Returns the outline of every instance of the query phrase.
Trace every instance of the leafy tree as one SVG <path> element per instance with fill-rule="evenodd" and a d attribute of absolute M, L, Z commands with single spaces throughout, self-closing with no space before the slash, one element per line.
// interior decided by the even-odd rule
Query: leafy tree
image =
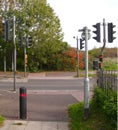
<path fill-rule="evenodd" d="M 43 69 L 48 69 L 50 70 L 55 69 L 59 69 L 58 67 L 62 60 L 62 55 L 63 51 L 67 50 L 70 47 L 67 45 L 68 44 L 63 42 L 63 35 L 62 30 L 60 25 L 60 21 L 56 15 L 55 14 L 53 9 L 47 4 L 45 0 L 26 0 L 28 1 L 22 0 L 18 1 L 16 0 L 16 3 L 17 7 L 14 6 L 14 2 L 13 4 L 11 0 L 10 3 L 9 9 L 6 13 L 6 11 L 4 8 L 0 8 L 2 9 L 1 14 L 2 17 L 6 17 L 10 19 L 13 18 L 14 14 L 16 17 L 16 36 L 17 34 L 16 42 L 18 43 L 19 36 L 22 37 L 24 36 L 25 37 L 24 44 L 26 44 L 27 38 L 29 36 L 31 36 L 33 39 L 33 43 L 32 47 L 27 49 L 28 57 L 28 64 L 29 70 L 33 71 L 37 71 Z M 23 54 L 22 52 L 23 48 L 18 46 L 17 47 L 17 48 L 19 55 L 17 55 L 18 60 L 17 61 L 24 61 L 18 59 L 21 59 L 24 57 L 19 53 Z M 23 64 L 19 62 L 18 63 L 18 66 L 21 67 L 19 64 Z M 54 58 L 55 56 L 55 60 Z"/>
<path fill-rule="evenodd" d="M 34 5 L 32 4 L 30 8 L 30 10 L 34 10 L 32 12 L 32 17 L 35 16 L 34 19 L 35 22 L 34 27 L 33 33 L 35 41 L 34 46 L 28 50 L 29 59 L 32 59 L 33 56 L 35 60 L 35 66 L 33 62 L 29 60 L 29 69 L 35 68 L 35 71 L 40 70 L 50 70 L 57 69 L 57 59 L 54 59 L 53 55 L 59 55 L 59 53 L 61 53 L 66 49 L 68 48 L 68 45 L 62 42 L 63 38 L 63 34 L 60 25 L 60 21 L 56 15 L 55 14 L 52 8 L 48 5 L 43 4 L 35 2 L 34 1 Z"/>

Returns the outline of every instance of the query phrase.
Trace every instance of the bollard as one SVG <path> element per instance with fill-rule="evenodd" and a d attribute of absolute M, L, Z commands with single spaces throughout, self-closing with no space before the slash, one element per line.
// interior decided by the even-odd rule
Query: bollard
<path fill-rule="evenodd" d="M 19 99 L 20 113 L 20 119 L 26 119 L 27 117 L 27 99 L 26 88 L 25 87 L 21 87 L 20 90 L 20 92 L 19 97 L 20 95 Z"/>

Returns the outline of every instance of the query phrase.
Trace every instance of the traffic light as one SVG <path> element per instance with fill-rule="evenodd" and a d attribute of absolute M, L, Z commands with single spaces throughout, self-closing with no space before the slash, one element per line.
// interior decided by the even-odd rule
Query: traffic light
<path fill-rule="evenodd" d="M 99 62 L 99 69 L 102 69 L 102 64 L 103 63 Z"/>
<path fill-rule="evenodd" d="M 103 62 L 103 55 L 99 55 L 99 61 L 102 62 Z"/>
<path fill-rule="evenodd" d="M 27 46 L 30 47 L 32 46 L 32 41 L 33 43 L 32 37 L 28 37 Z"/>
<path fill-rule="evenodd" d="M 86 44 L 82 42 L 85 40 L 81 39 L 80 40 L 80 50 L 84 48 L 84 46 L 82 45 Z"/>
<path fill-rule="evenodd" d="M 2 32 L 3 22 L 2 24 L 2 19 L 0 17 L 0 33 Z"/>
<path fill-rule="evenodd" d="M 10 30 L 9 21 L 7 19 L 5 22 L 5 37 L 6 41 L 9 41 L 10 40 L 10 36 L 9 38 L 10 34 L 10 32 L 9 34 Z"/>
<path fill-rule="evenodd" d="M 99 61 L 95 60 L 93 62 L 93 70 L 98 70 L 99 66 L 98 62 Z"/>
<path fill-rule="evenodd" d="M 95 27 L 96 29 L 97 30 L 92 32 L 96 34 L 96 35 L 97 36 L 92 38 L 94 39 L 98 42 L 102 41 L 101 40 L 100 35 L 100 23 L 95 24 L 97 25 L 93 25 L 94 29 Z"/>
<path fill-rule="evenodd" d="M 21 47 L 23 44 L 23 39 L 20 35 L 18 39 L 18 43 Z"/>
<path fill-rule="evenodd" d="M 112 30 L 114 29 L 113 28 L 117 26 L 112 24 L 114 23 L 108 23 L 108 42 L 111 43 L 112 43 L 115 38 L 116 40 L 116 37 L 113 37 L 113 34 L 117 32 Z"/>
<path fill-rule="evenodd" d="M 9 41 L 10 39 L 10 34 L 9 36 L 10 32 L 9 34 L 10 30 L 9 21 L 7 19 L 6 21 L 2 23 L 1 30 L 1 34 L 2 32 L 3 39 L 5 39 L 5 41 Z"/>
<path fill-rule="evenodd" d="M 2 23 L 2 27 L 1 31 L 2 35 L 2 38 L 5 39 L 5 23 Z"/>

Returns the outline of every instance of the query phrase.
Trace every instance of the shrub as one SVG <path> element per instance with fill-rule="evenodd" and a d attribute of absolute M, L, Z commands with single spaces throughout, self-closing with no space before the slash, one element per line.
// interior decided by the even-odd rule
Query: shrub
<path fill-rule="evenodd" d="M 103 89 L 99 88 L 96 88 L 94 92 L 94 94 L 92 102 L 95 108 L 98 109 L 99 109 L 100 112 L 105 115 L 106 119 L 109 123 L 109 124 L 112 126 L 110 127 L 115 129 L 117 125 L 117 92 L 115 92 L 111 90 L 107 90 L 107 95 L 106 93 Z"/>

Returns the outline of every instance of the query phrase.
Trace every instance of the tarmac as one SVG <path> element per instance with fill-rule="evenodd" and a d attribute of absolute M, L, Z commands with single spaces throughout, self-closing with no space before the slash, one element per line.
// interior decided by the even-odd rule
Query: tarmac
<path fill-rule="evenodd" d="M 0 130 L 33 130 L 31 129 L 38 130 L 69 130 L 69 122 L 55 121 L 31 121 L 27 120 L 29 121 L 25 120 L 7 120 L 7 118 L 4 122 L 4 123 L 1 127 L 0 125 Z M 54 78 L 53 76 L 49 77 L 44 77 L 46 76 L 42 74 L 39 76 L 36 75 L 36 76 L 32 74 L 31 76 L 30 74 L 28 78 L 30 79 L 32 78 L 36 78 L 38 77 L 40 79 L 46 78 L 51 79 L 49 78 Z M 75 77 L 71 76 L 63 76 L 65 77 L 61 76 L 63 77 L 58 76 L 60 77 L 55 77 L 55 79 L 58 78 L 62 78 L 60 79 L 65 78 L 65 79 L 70 78 L 68 79 L 73 78 Z M 23 79 L 20 79 L 20 82 L 27 82 L 27 81 L 26 77 L 23 81 Z M 5 81 L 3 80 L 2 80 L 3 82 Z"/>

